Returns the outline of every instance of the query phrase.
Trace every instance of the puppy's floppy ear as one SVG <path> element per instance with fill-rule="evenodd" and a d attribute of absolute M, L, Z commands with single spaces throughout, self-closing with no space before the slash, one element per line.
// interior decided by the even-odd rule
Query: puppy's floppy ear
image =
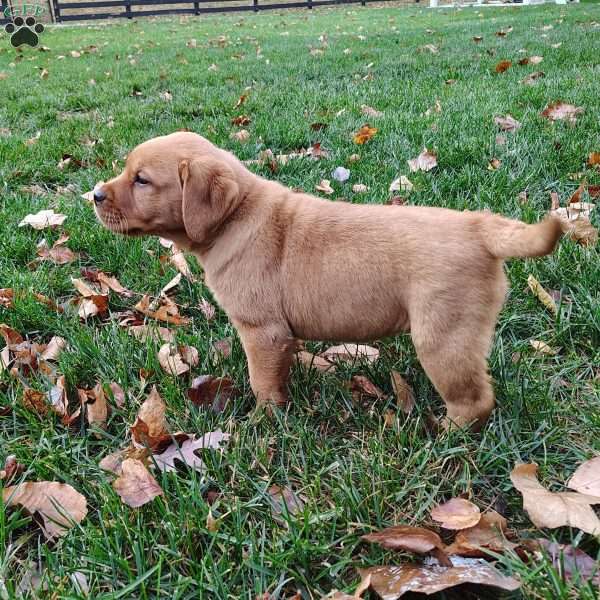
<path fill-rule="evenodd" d="M 224 162 L 211 157 L 203 157 L 195 159 L 182 161 L 179 166 L 179 174 L 183 191 L 182 196 L 182 210 L 184 226 L 188 237 L 192 240 L 199 243 L 209 241 L 215 231 L 237 206 L 239 197 L 239 188 L 233 170 Z"/>

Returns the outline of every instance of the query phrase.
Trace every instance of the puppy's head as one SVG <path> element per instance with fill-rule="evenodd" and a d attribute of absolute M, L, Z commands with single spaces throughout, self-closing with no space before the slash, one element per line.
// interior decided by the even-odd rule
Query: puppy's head
<path fill-rule="evenodd" d="M 124 171 L 118 176 L 94 189 L 95 212 L 100 221 L 109 229 L 118 233 L 136 235 L 186 236 L 192 243 L 208 243 L 223 222 L 236 208 L 240 195 L 236 174 L 236 159 L 198 135 L 186 132 L 178 133 L 152 139 L 138 146 L 128 155 Z"/>

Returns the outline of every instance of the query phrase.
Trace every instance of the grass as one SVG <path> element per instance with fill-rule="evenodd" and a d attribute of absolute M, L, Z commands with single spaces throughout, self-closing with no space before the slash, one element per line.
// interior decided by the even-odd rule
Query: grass
<path fill-rule="evenodd" d="M 508 476 L 516 461 L 537 461 L 544 484 L 558 490 L 580 462 L 599 452 L 600 262 L 597 248 L 585 248 L 565 239 L 553 256 L 538 260 L 515 260 L 506 265 L 512 289 L 500 318 L 490 363 L 499 405 L 483 433 L 431 436 L 425 427 L 428 407 L 440 414 L 442 405 L 420 367 L 407 336 L 378 342 L 382 358 L 372 366 L 357 363 L 332 376 L 296 369 L 291 380 L 291 407 L 271 420 L 254 414 L 243 351 L 224 313 L 208 323 L 197 307 L 202 297 L 211 297 L 204 285 L 183 282 L 176 297 L 194 323 L 177 331 L 178 339 L 199 348 L 201 361 L 194 373 L 229 374 L 245 393 L 239 402 L 217 415 L 191 407 L 184 393 L 190 381 L 163 375 L 156 359 L 156 345 L 135 341 L 112 320 L 80 322 L 76 315 L 54 313 L 31 297 L 34 290 L 61 302 L 75 294 L 70 280 L 85 265 L 116 274 L 125 286 L 154 296 L 176 272 L 157 260 L 162 251 L 156 239 L 121 239 L 103 229 L 79 194 L 121 168 L 125 153 L 144 139 L 181 128 L 197 131 L 246 160 L 267 148 L 286 153 L 318 141 L 330 152 L 330 159 L 291 161 L 274 175 L 259 166 L 257 172 L 308 191 L 356 152 L 361 155 L 347 184 L 334 183 L 335 195 L 356 202 L 385 203 L 390 182 L 403 173 L 416 185 L 409 203 L 495 211 L 533 222 L 548 210 L 550 190 L 565 200 L 578 185 L 571 175 L 580 172 L 591 183 L 600 183 L 600 174 L 584 166 L 588 152 L 600 150 L 600 79 L 597 65 L 600 6 L 546 6 L 534 8 L 436 11 L 374 7 L 191 19 L 145 20 L 48 29 L 40 41 L 51 50 L 14 52 L 5 35 L 0 36 L 0 72 L 8 74 L 1 84 L 0 126 L 11 131 L 0 136 L 0 285 L 26 291 L 12 309 L 0 309 L 0 319 L 36 340 L 62 334 L 70 345 L 58 364 L 71 389 L 116 381 L 130 394 L 125 407 L 113 410 L 106 430 L 67 429 L 52 417 L 41 418 L 22 407 L 20 385 L 6 374 L 0 375 L 0 403 L 13 409 L 0 419 L 0 461 L 13 452 L 26 467 L 24 479 L 67 481 L 88 498 L 89 516 L 56 545 L 44 543 L 37 527 L 16 510 L 0 511 L 0 581 L 10 598 L 23 574 L 34 565 L 42 568 L 49 586 L 44 598 L 80 598 L 71 574 L 86 573 L 93 599 L 199 598 L 288 598 L 300 589 L 303 598 L 317 598 L 334 588 L 352 590 L 358 579 L 355 567 L 395 562 L 408 558 L 365 545 L 359 535 L 397 522 L 430 525 L 429 509 L 453 495 L 468 493 L 480 507 L 495 506 L 526 536 L 550 536 L 598 555 L 597 542 L 570 529 L 538 532 L 528 519 Z M 139 369 L 147 369 L 167 402 L 173 429 L 202 433 L 219 427 L 233 435 L 227 453 L 207 456 L 207 477 L 184 471 L 158 477 L 166 495 L 135 511 L 123 505 L 98 465 L 100 457 L 126 444 L 128 428 L 148 390 L 140 385 Z M 60 232 L 37 232 L 16 226 L 26 214 L 50 207 L 68 214 L 69 247 L 83 254 L 80 261 L 64 266 L 43 263 L 33 270 L 27 267 L 42 237 L 54 242 Z M 502 570 L 520 575 L 525 598 L 596 598 L 591 583 L 563 581 L 547 562 L 525 565 L 512 556 L 503 558 Z M 416 412 L 385 427 L 384 414 L 395 406 L 389 381 L 390 369 L 399 370 L 413 385 L 418 401 Z M 292 486 L 305 500 L 304 512 L 275 521 L 265 491 L 273 483 Z M 382 401 L 354 402 L 345 384 L 352 374 L 366 374 L 390 395 Z M 539 111 L 558 98 L 586 108 L 576 125 L 545 122 Z M 529 273 L 562 295 L 559 316 L 554 319 L 525 288 Z M 380 131 L 366 146 L 354 146 L 351 134 L 369 119 L 359 113 L 363 103 L 385 113 L 371 121 Z M 430 173 L 409 174 L 406 162 L 426 147 L 437 150 L 439 167 Z M 498 146 L 493 116 L 509 113 L 523 123 Z M 214 366 L 208 355 L 212 342 L 233 335 L 233 355 Z M 515 66 L 499 76 L 493 68 L 500 59 L 516 60 L 527 55 L 543 55 L 541 66 Z M 233 116 L 249 114 L 251 139 L 245 145 L 231 139 Z M 555 357 L 539 357 L 528 346 L 534 338 L 561 349 Z M 85 162 L 86 168 L 56 168 L 65 153 Z M 540 67 L 547 75 L 531 87 L 519 80 Z M 135 302 L 111 296 L 111 312 L 124 310 Z M 217 533 L 207 530 L 209 510 L 220 521 Z M 93 45 L 99 50 L 74 59 L 69 53 Z M 322 48 L 321 34 L 329 43 L 322 55 L 310 55 L 309 46 Z M 352 194 L 353 183 L 369 185 L 369 194 Z M 438 98 L 443 112 L 423 116 Z M 210 489 L 220 493 L 210 509 L 205 497 Z M 437 55 L 418 49 L 427 43 L 440 47 Z M 503 162 L 498 170 L 487 169 L 494 156 Z M 515 29 L 503 39 L 493 34 L 510 26 Z M 311 131 L 313 122 L 328 123 L 327 129 Z M 249 94 L 241 108 L 233 108 L 242 93 Z M 174 96 L 169 103 L 159 95 L 168 90 Z M 40 131 L 37 144 L 23 143 Z M 527 189 L 527 203 L 517 199 Z M 198 47 L 185 46 L 194 37 Z"/>

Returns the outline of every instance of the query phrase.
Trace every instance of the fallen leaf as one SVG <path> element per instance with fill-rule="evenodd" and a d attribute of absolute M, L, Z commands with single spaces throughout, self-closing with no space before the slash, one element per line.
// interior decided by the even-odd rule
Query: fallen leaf
<path fill-rule="evenodd" d="M 507 590 L 516 590 L 521 586 L 516 579 L 504 575 L 487 563 L 478 561 L 466 566 L 456 566 L 448 568 L 410 564 L 395 566 L 388 566 L 372 567 L 368 569 L 358 569 L 362 578 L 370 577 L 370 586 L 383 600 L 396 600 L 409 591 L 430 594 L 465 583 L 484 585 Z"/>
<path fill-rule="evenodd" d="M 216 314 L 216 310 L 214 306 L 209 302 L 205 299 L 203 297 L 199 304 L 199 308 L 202 313 L 207 320 L 210 321 L 214 318 Z"/>
<path fill-rule="evenodd" d="M 483 41 L 483 36 L 474 36 L 473 35 L 472 40 L 477 43 Z"/>
<path fill-rule="evenodd" d="M 414 186 L 406 176 L 403 175 L 396 179 L 390 184 L 389 189 L 390 192 L 395 192 L 400 191 L 408 193 L 412 191 Z"/>
<path fill-rule="evenodd" d="M 512 66 L 512 62 L 509 60 L 503 60 L 496 64 L 495 69 L 496 73 L 503 73 L 509 69 Z"/>
<path fill-rule="evenodd" d="M 436 54 L 440 51 L 439 50 L 435 45 L 431 44 L 427 44 L 418 48 L 422 51 L 428 51 L 432 53 L 432 54 Z"/>
<path fill-rule="evenodd" d="M 557 305 L 552 297 L 544 288 L 540 283 L 534 276 L 530 274 L 527 281 L 529 287 L 532 292 L 545 307 L 551 312 L 555 315 L 557 315 L 558 311 Z"/>
<path fill-rule="evenodd" d="M 350 384 L 352 391 L 358 392 L 359 394 L 377 398 L 385 397 L 383 391 L 368 378 L 362 375 L 353 375 Z"/>
<path fill-rule="evenodd" d="M 546 343 L 542 341 L 538 340 L 530 340 L 530 344 L 537 353 L 552 356 L 557 354 L 557 350 L 551 347 Z"/>
<path fill-rule="evenodd" d="M 243 143 L 247 142 L 250 138 L 250 134 L 247 130 L 243 129 L 236 132 L 231 133 L 230 135 L 230 139 L 236 140 L 242 143 Z"/>
<path fill-rule="evenodd" d="M 516 465 L 510 475 L 512 483 L 523 496 L 523 508 L 537 527 L 543 527 L 554 528 L 564 526 L 575 527 L 591 534 L 600 534 L 600 520 L 593 510 L 592 505 L 600 504 L 600 497 L 591 495 L 585 495 L 578 492 L 550 492 L 541 485 L 537 479 L 537 473 L 538 465 L 534 463 Z"/>
<path fill-rule="evenodd" d="M 514 131 L 521 127 L 521 123 L 516 120 L 509 113 L 505 116 L 498 116 L 494 117 L 494 123 L 503 131 Z"/>
<path fill-rule="evenodd" d="M 373 363 L 379 358 L 379 350 L 373 347 L 365 345 L 349 344 L 344 344 L 330 347 L 320 354 L 321 357 L 330 361 L 349 362 L 353 362 L 357 360 L 365 360 L 366 362 Z"/>
<path fill-rule="evenodd" d="M 61 375 L 57 380 L 54 386 L 49 391 L 47 396 L 50 406 L 55 413 L 62 417 L 67 417 L 68 413 L 68 400 L 66 390 L 65 376 Z"/>
<path fill-rule="evenodd" d="M 53 336 L 50 340 L 44 351 L 41 353 L 40 358 L 47 361 L 54 361 L 58 360 L 59 356 L 66 346 L 66 340 L 59 336 Z"/>
<path fill-rule="evenodd" d="M 365 124 L 354 134 L 353 138 L 354 144 L 362 145 L 366 143 L 373 138 L 376 134 L 378 130 L 377 128 L 372 128 L 369 124 Z"/>
<path fill-rule="evenodd" d="M 539 539 L 534 541 L 549 557 L 553 566 L 558 572 L 560 577 L 568 581 L 577 580 L 584 582 L 590 582 L 595 586 L 600 586 L 600 565 L 598 561 L 594 559 L 582 550 L 571 545 L 565 545 L 543 539 Z"/>
<path fill-rule="evenodd" d="M 186 325 L 190 323 L 190 319 L 180 316 L 177 305 L 167 297 L 162 297 L 157 301 L 150 303 L 150 296 L 144 295 L 140 301 L 134 307 L 134 309 L 152 318 L 176 325 Z"/>
<path fill-rule="evenodd" d="M 393 370 L 390 373 L 391 384 L 395 395 L 398 408 L 407 415 L 411 413 L 415 403 L 414 393 L 411 387 L 401 375 L 397 371 Z"/>
<path fill-rule="evenodd" d="M 180 461 L 186 466 L 202 473 L 205 469 L 204 463 L 194 452 L 200 449 L 211 449 L 222 450 L 222 445 L 229 440 L 230 435 L 218 430 L 204 434 L 200 439 L 192 437 L 184 441 L 180 444 L 173 442 L 163 453 L 154 455 L 154 459 L 158 467 L 162 471 L 176 471 L 176 466 L 175 461 Z"/>
<path fill-rule="evenodd" d="M 439 535 L 433 531 L 420 527 L 414 527 L 406 525 L 396 525 L 373 533 L 361 536 L 361 539 L 369 542 L 378 544 L 385 548 L 393 550 L 401 550 L 418 554 L 429 554 L 433 549 L 444 550 L 444 545 Z"/>
<path fill-rule="evenodd" d="M 182 375 L 190 370 L 190 366 L 184 362 L 182 357 L 177 348 L 174 344 L 165 343 L 167 344 L 162 345 L 158 352 L 157 356 L 159 363 L 165 372 L 171 375 L 176 376 Z"/>
<path fill-rule="evenodd" d="M 315 189 L 324 193 L 328 195 L 332 194 L 334 192 L 333 188 L 331 188 L 329 180 L 324 179 L 324 180 L 319 181 L 321 182 L 315 186 Z"/>
<path fill-rule="evenodd" d="M 413 172 L 422 171 L 426 172 L 431 170 L 437 166 L 437 155 L 428 151 L 426 147 L 417 158 L 408 160 L 407 162 L 411 171 Z"/>
<path fill-rule="evenodd" d="M 101 271 L 97 272 L 97 279 L 103 288 L 107 288 L 124 297 L 132 297 L 134 294 L 120 283 L 116 277 L 107 274 Z"/>
<path fill-rule="evenodd" d="M 93 316 L 105 314 L 108 310 L 108 295 L 103 295 L 95 295 L 83 298 L 79 301 L 78 316 L 82 319 L 86 319 Z"/>
<path fill-rule="evenodd" d="M 306 351 L 299 351 L 296 355 L 297 362 L 310 369 L 311 368 L 324 372 L 335 372 L 335 366 L 328 360 L 319 356 Z"/>
<path fill-rule="evenodd" d="M 81 405 L 85 406 L 88 424 L 91 426 L 95 425 L 101 428 L 105 428 L 108 415 L 108 406 L 103 388 L 99 382 L 92 390 L 77 389 Z"/>
<path fill-rule="evenodd" d="M 27 387 L 23 390 L 22 403 L 25 408 L 31 412 L 38 415 L 43 416 L 47 415 L 50 407 L 47 402 L 47 395 L 44 393 L 34 389 Z"/>
<path fill-rule="evenodd" d="M 153 386 L 147 398 L 142 404 L 137 415 L 136 420 L 131 427 L 132 438 L 134 446 L 139 447 L 146 447 L 155 452 L 159 452 L 172 442 L 173 436 L 169 433 L 169 429 L 166 417 L 166 406 L 155 386 Z"/>
<path fill-rule="evenodd" d="M 127 448 L 116 451 L 105 456 L 99 463 L 100 468 L 106 471 L 114 473 L 116 475 L 121 475 L 122 471 L 122 462 L 128 458 L 140 460 L 146 464 L 150 453 L 147 448 L 138 448 L 131 446 L 127 447 Z"/>
<path fill-rule="evenodd" d="M 59 265 L 67 264 L 78 259 L 79 255 L 64 245 L 69 238 L 66 236 L 62 236 L 53 244 L 52 248 L 49 248 L 46 240 L 42 240 L 37 247 L 36 253 L 40 260 L 47 260 Z"/>
<path fill-rule="evenodd" d="M 125 392 L 119 384 L 115 382 L 110 382 L 109 386 L 116 406 L 120 408 L 124 406 L 126 397 Z"/>
<path fill-rule="evenodd" d="M 367 105 L 362 104 L 364 105 L 361 105 L 361 113 L 366 116 L 372 118 L 377 118 L 382 117 L 384 113 L 373 108 Z"/>
<path fill-rule="evenodd" d="M 522 81 L 523 84 L 528 85 L 532 85 L 539 79 L 545 77 L 545 73 L 541 71 L 537 71 L 531 73 L 525 77 Z"/>
<path fill-rule="evenodd" d="M 489 161 L 488 166 L 488 170 L 497 170 L 501 165 L 501 161 L 497 158 L 493 158 Z"/>
<path fill-rule="evenodd" d="M 458 531 L 453 543 L 445 548 L 447 555 L 457 555 L 469 557 L 489 557 L 489 551 L 497 553 L 501 553 L 513 550 L 518 546 L 506 539 L 507 522 L 506 519 L 495 511 L 489 510 L 481 515 L 481 519 L 475 526 Z"/>
<path fill-rule="evenodd" d="M 47 210 L 42 210 L 35 214 L 30 214 L 22 219 L 18 226 L 21 227 L 28 225 L 37 230 L 41 230 L 47 228 L 53 228 L 62 225 L 67 217 L 66 215 L 60 213 L 56 213 L 51 209 Z"/>
<path fill-rule="evenodd" d="M 350 176 L 350 171 L 342 166 L 338 166 L 332 173 L 332 178 L 337 181 L 342 183 L 348 180 Z"/>
<path fill-rule="evenodd" d="M 113 483 L 113 487 L 124 503 L 133 508 L 137 508 L 151 501 L 158 496 L 164 494 L 158 483 L 145 466 L 140 460 L 128 458 L 123 461 L 121 465 L 121 474 Z"/>
<path fill-rule="evenodd" d="M 16 486 L 7 487 L 2 490 L 3 503 L 7 506 L 21 506 L 31 515 L 36 513 L 42 517 L 42 529 L 46 538 L 51 540 L 64 535 L 76 524 L 81 522 L 87 513 L 87 503 L 85 497 L 68 484 L 45 481 L 40 482 L 24 482 Z"/>
<path fill-rule="evenodd" d="M 589 166 L 596 166 L 600 165 L 600 152 L 591 152 L 588 157 L 587 164 Z"/>
<path fill-rule="evenodd" d="M 567 483 L 567 487 L 581 493 L 600 497 L 600 456 L 596 456 L 580 465 Z"/>
<path fill-rule="evenodd" d="M 460 498 L 453 498 L 444 504 L 438 505 L 432 509 L 430 514 L 432 519 L 441 523 L 441 526 L 446 529 L 457 530 L 465 529 L 477 525 L 481 518 L 481 514 L 479 508 L 468 500 Z"/>
<path fill-rule="evenodd" d="M 250 124 L 251 122 L 251 118 L 246 115 L 240 115 L 238 116 L 233 118 L 231 121 L 232 124 L 238 126 L 246 126 Z"/>
<path fill-rule="evenodd" d="M 352 187 L 352 191 L 355 193 L 364 193 L 368 191 L 369 189 L 366 185 L 362 184 L 354 184 Z"/>
<path fill-rule="evenodd" d="M 195 279 L 188 264 L 183 251 L 174 244 L 171 248 L 171 252 L 170 261 L 173 266 L 185 277 L 191 282 L 195 282 Z"/>
<path fill-rule="evenodd" d="M 240 395 L 233 382 L 229 377 L 214 377 L 210 375 L 205 375 L 194 378 L 191 388 L 187 390 L 187 396 L 194 405 L 207 408 L 212 408 L 213 412 L 219 413 L 224 410 L 229 400 L 234 399 Z"/>
<path fill-rule="evenodd" d="M 585 110 L 581 107 L 577 107 L 571 104 L 561 102 L 561 100 L 548 105 L 542 112 L 541 115 L 546 118 L 552 121 L 561 120 L 566 120 L 571 123 L 575 123 L 578 115 L 581 115 Z"/>
<path fill-rule="evenodd" d="M 269 497 L 272 510 L 275 515 L 281 515 L 286 514 L 294 515 L 303 510 L 304 504 L 302 500 L 290 487 L 286 486 L 282 487 L 278 485 L 272 485 L 267 491 Z"/>
<path fill-rule="evenodd" d="M 175 334 L 169 329 L 163 327 L 148 325 L 135 325 L 128 327 L 127 331 L 139 340 L 143 342 L 149 339 L 157 341 L 161 341 L 171 343 L 175 341 Z"/>
<path fill-rule="evenodd" d="M 0 471 L 0 481 L 8 483 L 13 479 L 21 474 L 25 469 L 24 465 L 20 464 L 17 460 L 15 455 L 10 455 L 6 457 L 4 465 Z"/>
<path fill-rule="evenodd" d="M 9 288 L 2 288 L 0 291 L 0 306 L 7 309 L 12 307 L 13 305 L 14 293 L 13 289 Z"/>
<path fill-rule="evenodd" d="M 232 348 L 231 347 L 232 342 L 232 338 L 229 337 L 217 340 L 211 344 L 211 358 L 214 365 L 218 364 L 221 360 L 229 358 L 231 355 Z"/>

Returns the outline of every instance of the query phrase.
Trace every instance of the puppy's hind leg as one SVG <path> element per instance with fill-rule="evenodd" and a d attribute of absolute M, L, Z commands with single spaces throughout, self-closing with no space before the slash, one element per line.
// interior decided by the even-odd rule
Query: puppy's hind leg
<path fill-rule="evenodd" d="M 272 404 L 282 406 L 288 402 L 287 385 L 289 372 L 297 342 L 287 327 L 283 324 L 258 327 L 236 325 L 239 334 L 247 357 L 251 387 L 256 397 L 258 405 L 268 406 Z"/>
<path fill-rule="evenodd" d="M 493 335 L 496 317 L 502 304 L 502 300 L 473 306 L 468 302 L 450 307 L 434 302 L 421 305 L 417 319 L 411 319 L 411 334 L 420 363 L 446 405 L 447 411 L 445 425 L 462 427 L 470 424 L 475 432 L 481 429 L 495 406 L 495 398 L 488 370 L 487 358 Z"/>

